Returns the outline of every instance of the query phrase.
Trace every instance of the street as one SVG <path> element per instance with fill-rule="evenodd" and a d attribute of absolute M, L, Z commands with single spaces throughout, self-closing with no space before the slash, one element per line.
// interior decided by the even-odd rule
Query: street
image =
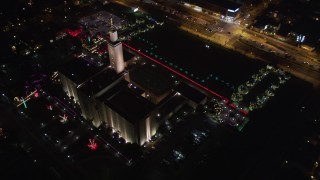
<path fill-rule="evenodd" d="M 216 14 L 212 14 L 196 11 L 193 8 L 179 4 L 162 1 L 159 1 L 155 4 L 144 4 L 133 1 L 116 1 L 116 3 L 120 3 L 127 6 L 139 6 L 142 11 L 148 12 L 152 12 L 156 9 L 165 13 L 167 19 L 179 24 L 179 28 L 197 36 L 241 53 L 252 58 L 262 60 L 271 63 L 275 63 L 282 68 L 295 75 L 310 82 L 315 86 L 320 86 L 320 62 L 319 55 L 313 52 L 308 52 L 307 50 L 297 47 L 264 34 L 259 33 L 247 28 L 248 24 L 244 23 L 227 22 L 221 19 Z M 237 20 L 244 20 L 241 22 L 248 22 L 256 16 L 263 10 L 265 5 L 261 5 L 248 11 L 250 12 L 250 17 L 247 16 L 241 17 Z M 240 38 L 247 39 L 256 43 L 264 46 L 266 53 L 261 53 L 261 48 L 257 49 L 256 46 L 249 46 L 242 43 L 241 42 Z"/>

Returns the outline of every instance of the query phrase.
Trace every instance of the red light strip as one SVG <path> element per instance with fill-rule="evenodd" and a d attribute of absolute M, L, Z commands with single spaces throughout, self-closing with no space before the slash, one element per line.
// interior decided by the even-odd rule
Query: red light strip
<path fill-rule="evenodd" d="M 185 74 L 180 73 L 177 71 L 164 64 L 153 58 L 145 54 L 130 46 L 122 42 L 123 45 L 134 51 L 143 56 L 160 65 L 164 67 L 174 73 L 189 81 L 207 91 L 220 98 L 225 102 L 228 103 L 229 101 L 229 100 L 215 92 L 204 86 L 198 83 L 184 75 Z"/>
<path fill-rule="evenodd" d="M 248 112 L 244 110 L 240 109 L 242 110 L 239 111 L 246 115 L 248 114 Z"/>
<path fill-rule="evenodd" d="M 235 105 L 231 103 L 230 102 L 229 106 L 235 109 L 239 108 Z M 240 112 L 246 115 L 248 114 L 248 112 L 242 109 L 240 109 Z"/>
<path fill-rule="evenodd" d="M 236 109 L 237 107 L 233 104 L 232 103 L 228 105 Z"/>
<path fill-rule="evenodd" d="M 75 37 L 79 35 L 82 31 L 82 29 L 73 30 L 67 29 L 66 32 L 73 37 Z"/>

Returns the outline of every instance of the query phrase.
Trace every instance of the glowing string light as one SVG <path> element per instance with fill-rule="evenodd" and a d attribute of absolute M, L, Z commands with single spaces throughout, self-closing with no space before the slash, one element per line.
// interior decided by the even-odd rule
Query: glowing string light
<path fill-rule="evenodd" d="M 26 110 L 27 108 L 26 102 L 23 97 L 21 97 L 21 101 L 25 108 Z"/>

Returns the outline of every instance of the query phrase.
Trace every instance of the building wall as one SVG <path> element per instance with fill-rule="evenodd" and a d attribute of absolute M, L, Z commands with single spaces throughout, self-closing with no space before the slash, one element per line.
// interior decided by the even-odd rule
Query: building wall
<path fill-rule="evenodd" d="M 101 108 L 100 103 L 98 100 L 93 98 L 90 105 L 91 113 L 93 118 L 92 119 L 92 123 L 95 127 L 99 127 L 102 124 L 103 120 L 101 119 L 100 112 L 99 112 Z"/>
<path fill-rule="evenodd" d="M 89 121 L 92 121 L 92 123 L 95 127 L 99 127 L 102 123 L 103 122 L 101 119 L 100 114 L 99 116 L 100 103 L 98 100 L 92 97 L 89 97 L 80 91 L 78 93 L 79 97 L 80 107 L 82 112 L 82 116 Z"/>
<path fill-rule="evenodd" d="M 93 120 L 92 110 L 90 98 L 81 92 L 81 91 L 78 93 L 79 97 L 79 102 L 82 113 L 82 115 L 85 119 L 89 120 Z"/>
<path fill-rule="evenodd" d="M 108 48 L 110 63 L 111 66 L 117 73 L 121 73 L 125 69 L 125 65 L 123 56 L 123 52 L 122 43 L 119 43 L 115 45 L 113 45 L 110 43 L 108 44 Z"/>
<path fill-rule="evenodd" d="M 148 90 L 146 87 L 141 86 L 137 83 L 133 81 L 130 77 L 130 73 L 128 73 L 125 77 L 125 79 L 129 82 L 130 82 L 144 91 L 144 93 L 142 95 L 144 98 L 150 101 L 155 104 L 158 104 L 172 92 L 171 88 L 169 91 L 165 92 L 161 95 L 156 95 L 153 93 L 149 91 Z"/>
<path fill-rule="evenodd" d="M 58 72 L 58 74 L 62 84 L 64 92 L 70 97 L 74 97 L 74 101 L 77 103 L 79 103 L 79 101 L 77 89 L 77 84 L 76 84 L 64 75 L 62 73 Z"/>
<path fill-rule="evenodd" d="M 100 102 L 100 107 L 98 111 L 98 115 L 101 122 L 105 122 L 106 124 L 114 129 L 114 131 L 119 131 L 122 138 L 123 137 L 126 141 L 127 142 L 133 143 L 137 143 L 139 144 L 137 131 L 133 124 L 132 124 L 112 109 L 102 102 Z"/>
<path fill-rule="evenodd" d="M 156 132 L 159 126 L 159 123 L 158 123 L 155 115 L 153 113 L 152 115 L 139 122 L 139 145 L 143 145 L 146 141 L 150 140 L 151 138 Z"/>

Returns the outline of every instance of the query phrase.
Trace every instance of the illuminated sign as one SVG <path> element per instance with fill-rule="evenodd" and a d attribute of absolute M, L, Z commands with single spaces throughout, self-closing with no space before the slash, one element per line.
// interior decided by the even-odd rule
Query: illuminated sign
<path fill-rule="evenodd" d="M 195 5 L 194 10 L 201 12 L 202 10 L 202 8 L 198 6 L 196 6 Z"/>
<path fill-rule="evenodd" d="M 233 12 L 234 13 L 238 11 L 240 9 L 238 8 L 235 10 L 228 9 L 228 12 Z"/>

